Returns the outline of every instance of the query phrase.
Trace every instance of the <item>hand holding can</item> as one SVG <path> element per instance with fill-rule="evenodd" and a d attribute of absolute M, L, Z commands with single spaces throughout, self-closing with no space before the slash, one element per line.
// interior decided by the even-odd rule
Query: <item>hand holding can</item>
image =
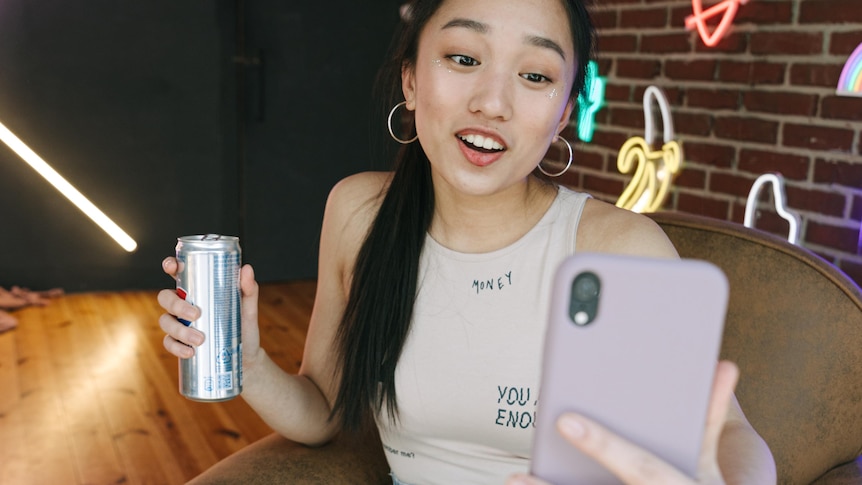
<path fill-rule="evenodd" d="M 200 309 L 200 317 L 193 322 L 177 317 L 179 321 L 200 331 L 206 336 L 191 358 L 179 358 L 179 386 L 181 394 L 193 400 L 204 401 L 222 401 L 232 399 L 241 393 L 242 387 L 241 298 L 240 284 L 241 254 L 238 238 L 230 236 L 208 235 L 179 237 L 176 252 L 178 268 L 177 275 L 177 295 Z"/>

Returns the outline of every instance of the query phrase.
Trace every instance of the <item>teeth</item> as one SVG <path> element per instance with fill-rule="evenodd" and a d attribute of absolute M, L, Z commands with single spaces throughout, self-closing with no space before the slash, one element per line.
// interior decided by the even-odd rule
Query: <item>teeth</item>
<path fill-rule="evenodd" d="M 488 150 L 502 150 L 505 148 L 503 146 L 492 138 L 479 135 L 470 134 L 459 137 L 465 142 L 475 146 L 481 148 Z"/>

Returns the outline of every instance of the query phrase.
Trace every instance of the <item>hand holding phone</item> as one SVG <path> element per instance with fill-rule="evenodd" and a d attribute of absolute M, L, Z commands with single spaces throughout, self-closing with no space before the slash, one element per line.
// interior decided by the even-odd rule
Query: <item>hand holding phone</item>
<path fill-rule="evenodd" d="M 534 475 L 554 483 L 613 484 L 621 483 L 611 472 L 570 445 L 556 430 L 556 420 L 562 413 L 573 411 L 588 417 L 639 446 L 650 451 L 682 472 L 693 477 L 696 473 L 715 368 L 718 358 L 728 293 L 727 280 L 716 266 L 702 261 L 642 258 L 599 254 L 577 254 L 562 262 L 554 282 L 545 347 L 541 393 L 539 399 L 531 469 Z"/>

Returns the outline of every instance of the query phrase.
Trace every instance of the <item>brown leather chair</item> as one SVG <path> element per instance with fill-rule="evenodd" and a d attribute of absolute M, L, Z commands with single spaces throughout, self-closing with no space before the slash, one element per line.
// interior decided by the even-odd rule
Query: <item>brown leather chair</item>
<path fill-rule="evenodd" d="M 723 269 L 730 282 L 730 298 L 721 356 L 737 363 L 742 371 L 736 394 L 746 416 L 769 445 L 775 458 L 780 484 L 862 484 L 862 462 L 857 459 L 862 451 L 862 290 L 844 274 L 818 256 L 779 237 L 734 223 L 680 213 L 657 213 L 650 215 L 664 230 L 683 257 L 710 261 Z"/>
<path fill-rule="evenodd" d="M 862 291 L 848 277 L 814 254 L 773 235 L 729 222 L 678 213 L 658 213 L 650 216 L 661 225 L 683 257 L 709 260 L 724 270 L 730 282 L 731 292 L 722 352 L 724 358 L 736 361 L 742 372 L 736 394 L 748 418 L 769 445 L 775 457 L 780 484 L 844 485 L 862 483 L 862 382 Z M 391 483 L 378 438 L 372 430 L 365 435 L 339 439 L 327 446 L 313 449 L 294 444 L 274 435 L 263 439 L 214 466 L 194 483 L 363 483 Z"/>

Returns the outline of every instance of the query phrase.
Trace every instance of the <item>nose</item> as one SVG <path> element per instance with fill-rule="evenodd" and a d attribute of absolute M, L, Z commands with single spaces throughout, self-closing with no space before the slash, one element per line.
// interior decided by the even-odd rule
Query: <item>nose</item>
<path fill-rule="evenodd" d="M 480 76 L 474 86 L 474 93 L 470 99 L 469 108 L 471 112 L 479 114 L 488 119 L 508 120 L 512 117 L 514 88 L 514 79 L 504 73 L 487 70 L 484 76 Z"/>

